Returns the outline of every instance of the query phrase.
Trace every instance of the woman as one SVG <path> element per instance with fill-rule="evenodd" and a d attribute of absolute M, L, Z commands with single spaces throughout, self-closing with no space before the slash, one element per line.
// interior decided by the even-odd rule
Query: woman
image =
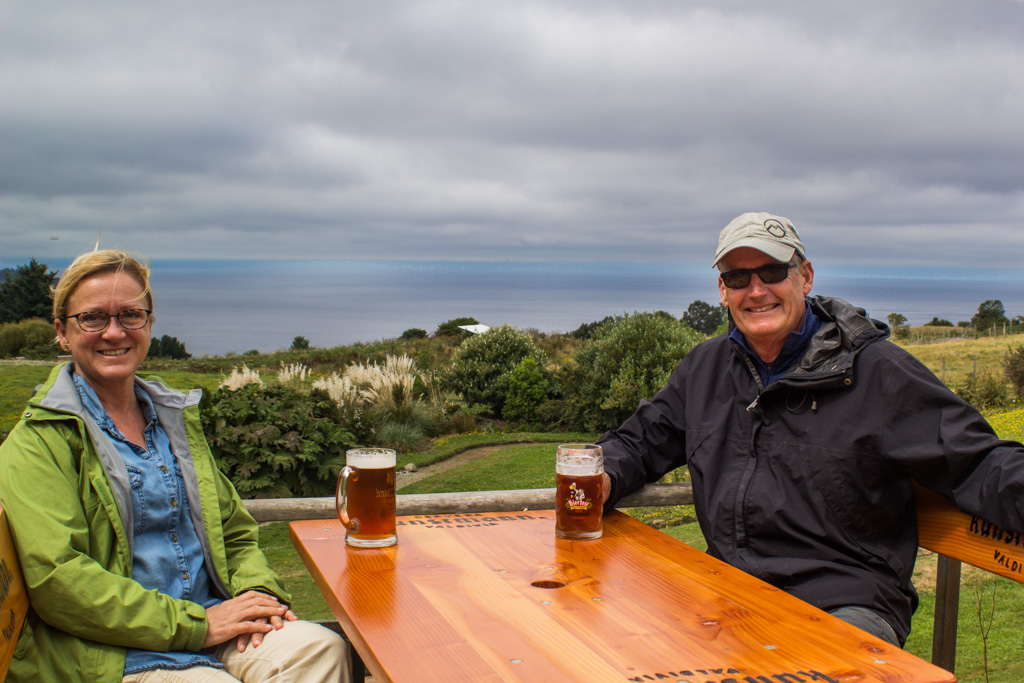
<path fill-rule="evenodd" d="M 341 680 L 347 673 L 348 648 L 337 635 L 315 624 L 298 621 L 287 605 L 289 597 L 257 545 L 257 527 L 229 481 L 218 471 L 202 432 L 198 412 L 199 390 L 184 394 L 135 376 L 150 346 L 153 304 L 146 264 L 122 251 L 105 250 L 81 255 L 64 273 L 54 291 L 53 312 L 58 341 L 74 361 L 56 367 L 30 401 L 26 412 L 0 449 L 0 490 L 32 603 L 8 675 L 8 681 L 261 681 L 276 673 L 275 681 Z"/>

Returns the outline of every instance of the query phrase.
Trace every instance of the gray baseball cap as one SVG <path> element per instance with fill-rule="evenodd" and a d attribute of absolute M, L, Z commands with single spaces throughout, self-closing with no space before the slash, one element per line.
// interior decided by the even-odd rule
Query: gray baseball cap
<path fill-rule="evenodd" d="M 781 262 L 789 262 L 796 252 L 806 259 L 803 246 L 796 229 L 787 218 L 763 212 L 753 212 L 742 214 L 729 223 L 720 233 L 719 242 L 712 267 L 716 267 L 729 251 L 742 247 L 748 247 L 756 249 Z"/>

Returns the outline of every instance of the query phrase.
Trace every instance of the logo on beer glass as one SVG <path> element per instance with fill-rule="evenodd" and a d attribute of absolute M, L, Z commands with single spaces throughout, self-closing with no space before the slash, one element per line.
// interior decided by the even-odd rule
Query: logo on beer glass
<path fill-rule="evenodd" d="M 339 476 L 336 494 L 336 508 L 339 519 L 346 528 L 346 544 L 355 547 L 385 547 L 397 544 L 395 478 L 396 452 L 389 449 L 370 448 L 366 449 L 352 449 L 346 452 L 346 464 Z"/>
<path fill-rule="evenodd" d="M 556 450 L 556 536 L 567 539 L 580 540 L 600 538 L 602 532 L 602 509 L 600 504 L 602 497 L 603 454 L 600 446 L 588 444 L 563 444 Z"/>

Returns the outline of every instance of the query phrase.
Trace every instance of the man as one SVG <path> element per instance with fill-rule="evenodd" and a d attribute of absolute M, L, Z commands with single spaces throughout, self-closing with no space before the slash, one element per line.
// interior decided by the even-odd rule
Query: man
<path fill-rule="evenodd" d="M 1008 529 L 1024 530 L 1024 445 L 998 439 L 979 413 L 947 389 L 914 357 L 887 341 L 888 327 L 840 299 L 809 296 L 815 273 L 796 230 L 788 219 L 765 213 L 745 213 L 723 229 L 715 256 L 721 300 L 729 311 L 732 331 L 696 346 L 676 368 L 666 385 L 616 430 L 604 434 L 606 510 L 622 497 L 684 464 L 689 466 L 697 515 L 711 554 L 893 644 L 904 644 L 918 598 L 910 581 L 918 547 L 911 479 L 954 500 L 961 509 Z"/>

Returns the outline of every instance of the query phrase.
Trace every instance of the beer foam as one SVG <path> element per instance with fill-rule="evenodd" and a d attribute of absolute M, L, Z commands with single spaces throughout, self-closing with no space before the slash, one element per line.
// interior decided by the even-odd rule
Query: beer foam
<path fill-rule="evenodd" d="M 602 474 L 604 470 L 602 465 L 592 463 L 584 465 L 577 465 L 561 463 L 556 463 L 556 474 L 580 477 L 595 476 Z"/>
<path fill-rule="evenodd" d="M 382 469 L 396 466 L 396 451 L 385 449 L 370 449 L 358 450 L 349 450 L 346 455 L 346 465 L 359 468 L 372 469 Z"/>

